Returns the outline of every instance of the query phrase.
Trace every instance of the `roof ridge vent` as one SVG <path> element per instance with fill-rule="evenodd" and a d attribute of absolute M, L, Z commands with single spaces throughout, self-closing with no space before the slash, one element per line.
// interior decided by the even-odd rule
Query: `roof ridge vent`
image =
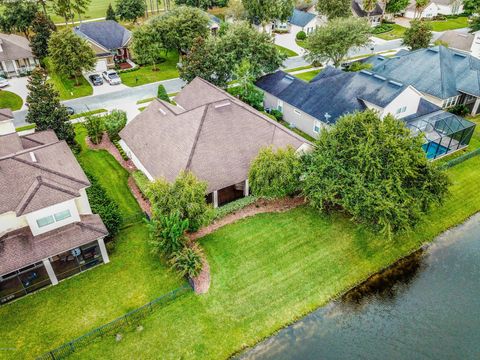
<path fill-rule="evenodd" d="M 386 78 L 382 76 L 377 74 L 373 74 L 373 78 L 374 77 L 378 79 L 383 81 L 387 80 Z"/>
<path fill-rule="evenodd" d="M 461 58 L 466 58 L 467 57 L 466 54 L 456 53 L 454 53 L 454 56 L 463 57 Z"/>
<path fill-rule="evenodd" d="M 404 85 L 403 84 L 399 82 L 397 82 L 393 80 L 389 80 L 389 83 L 396 86 L 400 87 Z"/>
<path fill-rule="evenodd" d="M 161 108 L 160 108 L 158 109 L 161 114 L 165 116 L 168 114 Z"/>
<path fill-rule="evenodd" d="M 365 70 L 361 70 L 360 72 L 367 75 L 371 76 L 374 74 L 372 72 Z"/>
<path fill-rule="evenodd" d="M 30 158 L 32 162 L 36 163 L 37 161 L 37 159 L 33 151 L 31 151 L 30 153 L 29 151 Z"/>
<path fill-rule="evenodd" d="M 227 100 L 226 102 L 221 103 L 217 104 L 213 107 L 215 107 L 215 109 L 222 108 L 228 106 L 232 105 L 231 104 L 231 102 Z"/>

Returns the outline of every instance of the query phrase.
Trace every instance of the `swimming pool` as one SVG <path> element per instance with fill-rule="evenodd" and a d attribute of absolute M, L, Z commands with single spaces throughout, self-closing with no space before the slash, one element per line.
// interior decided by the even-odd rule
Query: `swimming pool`
<path fill-rule="evenodd" d="M 448 152 L 448 148 L 439 144 L 434 142 L 430 142 L 423 145 L 422 148 L 426 153 L 428 159 L 433 159 L 444 154 Z"/>

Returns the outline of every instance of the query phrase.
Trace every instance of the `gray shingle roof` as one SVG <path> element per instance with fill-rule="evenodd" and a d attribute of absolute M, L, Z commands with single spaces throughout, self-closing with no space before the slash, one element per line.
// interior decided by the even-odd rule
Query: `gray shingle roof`
<path fill-rule="evenodd" d="M 90 40 L 100 45 L 106 49 L 111 51 L 125 46 L 131 38 L 131 32 L 113 20 L 105 20 L 107 21 L 91 22 L 85 22 L 74 28 L 74 32 L 78 35 L 88 40 Z"/>
<path fill-rule="evenodd" d="M 363 5 L 363 1 L 361 0 L 352 0 L 352 4 L 351 5 L 353 13 L 359 17 L 364 18 L 362 17 L 373 16 L 377 16 L 382 15 L 383 11 L 381 6 L 376 2 L 375 7 L 372 11 L 368 12 L 364 10 Z"/>
<path fill-rule="evenodd" d="M 352 113 L 356 111 L 363 111 L 366 107 L 363 100 L 383 108 L 406 89 L 406 85 L 394 82 L 366 71 L 358 72 L 345 72 L 328 66 L 323 72 L 319 73 L 309 84 L 282 71 L 267 75 L 258 80 L 256 84 L 259 88 L 306 113 L 322 121 L 326 120 L 324 115 L 329 114 L 328 123 L 335 123 L 338 118 L 347 113 Z"/>
<path fill-rule="evenodd" d="M 121 131 L 120 136 L 153 177 L 173 181 L 181 170 L 190 170 L 200 179 L 208 182 L 208 193 L 244 181 L 247 177 L 251 161 L 257 155 L 260 148 L 266 146 L 283 147 L 290 145 L 297 149 L 308 142 L 296 134 L 235 98 L 202 79 L 196 78 L 177 95 L 175 100 L 183 109 L 172 111 L 171 106 L 159 100 L 153 102 Z"/>
<path fill-rule="evenodd" d="M 28 39 L 24 37 L 13 34 L 6 34 L 0 33 L 0 43 L 2 50 L 0 53 L 0 61 L 13 60 L 21 59 L 26 58 L 32 58 L 34 57 L 31 51 Z"/>
<path fill-rule="evenodd" d="M 413 51 L 405 51 L 399 52 L 394 58 L 386 58 L 380 55 L 372 56 L 364 61 L 373 64 L 372 71 L 383 76 L 411 85 L 421 92 L 429 94 L 441 99 L 446 99 L 454 96 L 459 95 L 459 91 L 480 97 L 480 60 L 470 55 L 441 46 L 438 46 L 430 48 Z"/>
<path fill-rule="evenodd" d="M 295 8 L 289 20 L 290 24 L 302 27 L 306 26 L 309 22 L 315 18 L 317 16 L 314 14 L 310 13 L 296 9 Z"/>

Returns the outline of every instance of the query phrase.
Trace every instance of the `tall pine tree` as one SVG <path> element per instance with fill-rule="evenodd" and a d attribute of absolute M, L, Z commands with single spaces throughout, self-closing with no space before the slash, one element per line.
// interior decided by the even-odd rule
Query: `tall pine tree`
<path fill-rule="evenodd" d="M 110 3 L 107 9 L 106 16 L 105 20 L 110 20 L 117 21 L 116 16 L 116 14 L 111 4 L 112 3 Z"/>
<path fill-rule="evenodd" d="M 32 23 L 32 29 L 34 33 L 30 41 L 30 46 L 34 55 L 42 61 L 48 55 L 48 41 L 53 30 L 55 30 L 55 26 L 51 20 L 44 13 L 38 12 L 35 17 Z"/>
<path fill-rule="evenodd" d="M 47 73 L 42 69 L 37 67 L 32 73 L 27 86 L 29 93 L 26 100 L 28 105 L 28 112 L 26 118 L 27 122 L 36 124 L 36 129 L 40 131 L 49 129 L 54 131 L 60 140 L 65 140 L 70 146 L 76 146 L 74 128 L 69 122 L 69 118 L 66 107 L 61 105 L 59 100 L 59 96 L 50 83 L 47 83 Z"/>

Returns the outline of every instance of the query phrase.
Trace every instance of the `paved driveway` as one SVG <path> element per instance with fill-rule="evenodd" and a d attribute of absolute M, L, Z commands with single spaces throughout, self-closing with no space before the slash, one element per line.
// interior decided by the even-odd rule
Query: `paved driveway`
<path fill-rule="evenodd" d="M 276 44 L 294 51 L 295 52 L 300 55 L 302 55 L 305 53 L 305 49 L 297 45 L 296 41 L 295 40 L 296 34 L 292 33 L 288 33 L 286 34 L 275 34 L 275 44 Z"/>
<path fill-rule="evenodd" d="M 27 87 L 26 87 L 28 83 L 28 77 L 21 77 L 17 78 L 14 78 L 8 79 L 10 85 L 9 86 L 4 88 L 4 90 L 12 92 L 18 95 L 22 98 L 23 102 L 23 104 L 21 110 L 26 109 L 25 103 L 28 92 Z"/>

